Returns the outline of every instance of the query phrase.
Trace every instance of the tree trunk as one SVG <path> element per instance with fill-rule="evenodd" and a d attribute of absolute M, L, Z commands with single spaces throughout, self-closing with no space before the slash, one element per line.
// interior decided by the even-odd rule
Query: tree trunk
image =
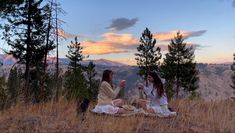
<path fill-rule="evenodd" d="M 177 43 L 177 57 L 178 55 L 177 60 L 177 66 L 176 79 L 176 98 L 178 98 L 179 92 L 179 63 L 180 65 L 179 60 L 179 46 Z"/>
<path fill-rule="evenodd" d="M 26 103 L 27 103 L 29 99 L 28 100 L 29 96 L 29 88 L 30 90 L 29 86 L 30 70 L 30 56 L 32 56 L 30 52 L 31 52 L 30 49 L 31 51 L 30 45 L 31 47 L 31 13 L 32 1 L 30 0 L 26 1 L 28 2 L 28 12 L 27 16 L 28 14 L 27 21 L 27 39 L 26 46 L 27 44 L 26 53 L 26 61 L 25 76 L 25 92 L 24 90 L 25 95 L 24 99 Z"/>
<path fill-rule="evenodd" d="M 41 98 L 45 98 L 45 86 L 46 76 L 47 60 L 48 49 L 49 41 L 51 26 L 51 14 L 52 6 L 52 2 L 49 4 L 51 4 L 50 8 L 49 17 L 47 30 L 46 39 L 46 48 L 44 54 L 46 55 L 44 55 L 43 70 L 43 76 L 40 82 L 41 82 L 40 85 L 41 86 L 40 93 Z"/>
<path fill-rule="evenodd" d="M 59 80 L 59 60 L 58 45 L 59 45 L 58 42 L 58 10 L 57 12 L 58 9 L 57 0 L 55 0 L 56 6 L 55 12 L 56 14 L 56 93 L 55 100 L 58 101 L 59 93 L 59 88 L 58 84 Z"/>

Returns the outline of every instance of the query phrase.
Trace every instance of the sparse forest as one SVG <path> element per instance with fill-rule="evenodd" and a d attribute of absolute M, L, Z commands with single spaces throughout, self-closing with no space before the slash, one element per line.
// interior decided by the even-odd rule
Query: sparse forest
<path fill-rule="evenodd" d="M 219 87 L 232 88 L 235 95 L 235 54 L 233 54 L 233 64 L 220 66 L 211 64 L 197 63 L 195 60 L 195 47 L 184 40 L 187 39 L 185 34 L 179 31 L 169 41 L 166 51 L 162 50 L 155 34 L 151 32 L 149 28 L 145 28 L 139 39 L 132 38 L 127 34 L 117 39 L 114 37 L 122 35 L 112 33 L 102 34 L 101 37 L 106 38 L 111 35 L 111 40 L 92 41 L 80 34 L 66 40 L 72 41 L 66 46 L 68 50 L 64 56 L 69 63 L 67 64 L 62 64 L 59 46 L 64 44 L 65 37 L 58 32 L 63 32 L 63 28 L 64 21 L 60 20 L 60 16 L 64 12 L 60 4 L 57 0 L 0 0 L 0 43 L 5 43 L 0 46 L 3 53 L 14 59 L 14 64 L 10 64 L 9 71 L 4 67 L 5 63 L 0 64 L 1 71 L 0 76 L 0 131 L 7 132 L 110 132 L 114 129 L 118 132 L 162 132 L 166 131 L 175 132 L 231 132 L 235 131 L 234 123 L 235 109 L 234 102 L 235 98 L 230 91 L 221 90 Z M 111 83 L 112 87 L 116 87 L 121 78 L 127 81 L 125 88 L 118 94 L 117 98 L 123 98 L 125 102 L 134 97 L 134 95 L 138 95 L 137 84 L 141 82 L 148 86 L 147 77 L 150 72 L 154 71 L 159 75 L 163 84 L 164 92 L 170 100 L 169 105 L 178 113 L 176 117 L 167 119 L 153 118 L 146 117 L 145 115 L 139 115 L 123 118 L 92 114 L 90 111 L 97 102 L 102 73 L 106 69 L 113 69 L 114 80 Z M 88 47 L 96 42 L 102 46 L 111 42 L 112 45 L 112 39 L 116 41 L 131 40 L 136 44 L 135 51 L 131 56 L 136 62 L 135 66 L 130 66 L 122 64 L 118 66 L 101 65 L 93 60 L 89 60 L 90 55 L 84 52 L 84 48 Z M 89 99 L 88 111 L 83 114 L 78 111 L 81 107 L 84 99 Z M 120 47 L 125 47 L 131 49 L 128 43 L 122 44 L 115 43 Z M 121 29 L 109 27 L 107 28 L 117 32 Z M 79 37 L 88 39 L 87 42 L 79 40 Z M 219 98 L 220 95 L 220 101 L 212 101 L 213 98 Z M 94 28 L 93 34 L 97 34 Z M 133 19 L 132 21 L 137 22 L 137 19 Z M 102 127 L 103 122 L 107 125 Z M 138 45 L 134 40 L 138 40 Z M 111 55 L 114 53 L 107 53 Z"/>

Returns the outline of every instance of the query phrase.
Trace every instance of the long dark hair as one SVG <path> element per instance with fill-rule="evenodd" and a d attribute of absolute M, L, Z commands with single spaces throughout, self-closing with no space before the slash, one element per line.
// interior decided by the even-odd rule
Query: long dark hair
<path fill-rule="evenodd" d="M 154 80 L 153 83 L 153 87 L 157 89 L 157 92 L 159 96 L 162 96 L 164 93 L 163 84 L 160 78 L 156 72 L 151 72 L 147 75 L 149 75 L 154 78 L 152 79 Z"/>
<path fill-rule="evenodd" d="M 110 74 L 112 74 L 114 73 L 110 70 L 106 70 L 103 72 L 102 81 L 106 81 L 107 82 L 112 86 L 112 81 L 110 79 Z"/>

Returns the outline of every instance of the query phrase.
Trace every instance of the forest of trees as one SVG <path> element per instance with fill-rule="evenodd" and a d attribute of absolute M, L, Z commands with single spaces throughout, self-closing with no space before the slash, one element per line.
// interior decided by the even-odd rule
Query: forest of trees
<path fill-rule="evenodd" d="M 59 68 L 58 55 L 58 46 L 59 42 L 58 27 L 59 19 L 57 18 L 59 11 L 59 4 L 52 0 L 47 1 L 37 0 L 30 0 L 8 1 L 0 0 L 0 20 L 1 18 L 0 29 L 2 32 L 1 38 L 11 47 L 10 50 L 3 49 L 5 53 L 14 57 L 18 61 L 12 67 L 7 80 L 4 76 L 0 78 L 0 89 L 1 109 L 14 105 L 18 102 L 29 103 L 38 103 L 53 100 L 57 101 L 59 97 L 64 96 L 69 100 L 81 100 L 86 97 L 93 99 L 95 98 L 98 92 L 98 80 L 94 79 L 95 73 L 95 66 L 92 62 L 87 66 L 83 66 L 79 63 L 85 58 L 82 52 L 82 48 L 75 37 L 75 43 L 71 42 L 67 56 L 70 60 L 70 64 L 65 75 L 61 75 Z M 54 73 L 47 70 L 47 58 L 50 52 L 56 49 L 57 53 L 56 71 Z"/>
<path fill-rule="evenodd" d="M 95 100 L 98 93 L 98 88 L 100 81 L 95 78 L 97 74 L 95 69 L 96 65 L 91 61 L 87 66 L 81 65 L 81 62 L 89 56 L 82 53 L 83 49 L 76 36 L 68 47 L 69 50 L 66 56 L 70 61 L 67 71 L 64 74 L 60 72 L 58 57 L 59 57 L 58 48 L 59 43 L 58 28 L 58 17 L 59 4 L 52 0 L 47 1 L 39 0 L 24 0 L 10 1 L 0 0 L 0 29 L 2 32 L 1 39 L 4 40 L 11 49 L 9 50 L 4 49 L 5 53 L 14 57 L 18 62 L 12 66 L 7 80 L 4 76 L 0 77 L 0 109 L 7 108 L 17 104 L 17 102 L 30 103 L 39 103 L 51 100 L 58 101 L 59 98 L 64 97 L 68 100 L 77 100 L 81 101 L 85 98 Z M 196 92 L 199 80 L 198 73 L 196 66 L 194 51 L 193 47 L 184 42 L 183 36 L 179 31 L 168 46 L 168 53 L 166 53 L 162 63 L 160 61 L 162 58 L 161 48 L 156 45 L 156 39 L 153 38 L 153 35 L 147 27 L 143 32 L 140 38 L 140 44 L 137 48 L 137 53 L 135 53 L 137 64 L 139 68 L 139 73 L 146 82 L 147 85 L 147 74 L 152 71 L 156 71 L 161 77 L 165 79 L 165 90 L 169 98 L 170 97 L 178 97 L 180 89 L 188 93 L 194 97 L 199 95 Z M 55 66 L 56 72 L 49 72 L 48 69 L 47 59 L 52 49 L 57 51 L 56 55 L 57 59 Z M 231 68 L 233 72 L 231 87 L 235 89 L 235 53 L 234 56 L 234 62 Z"/>

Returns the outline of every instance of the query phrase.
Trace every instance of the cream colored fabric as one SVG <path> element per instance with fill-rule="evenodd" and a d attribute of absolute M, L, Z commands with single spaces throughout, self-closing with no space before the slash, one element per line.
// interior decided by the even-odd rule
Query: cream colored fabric
<path fill-rule="evenodd" d="M 120 88 L 119 87 L 114 90 L 113 90 L 111 86 L 108 82 L 104 81 L 103 81 L 100 86 L 99 89 L 98 100 L 98 104 L 96 105 L 112 105 L 112 100 L 114 100 L 117 96 L 120 90 Z"/>
<path fill-rule="evenodd" d="M 111 105 L 96 105 L 96 106 L 92 111 L 92 112 L 99 113 L 112 114 L 116 114 L 118 112 L 119 108 L 120 107 L 115 107 Z"/>

